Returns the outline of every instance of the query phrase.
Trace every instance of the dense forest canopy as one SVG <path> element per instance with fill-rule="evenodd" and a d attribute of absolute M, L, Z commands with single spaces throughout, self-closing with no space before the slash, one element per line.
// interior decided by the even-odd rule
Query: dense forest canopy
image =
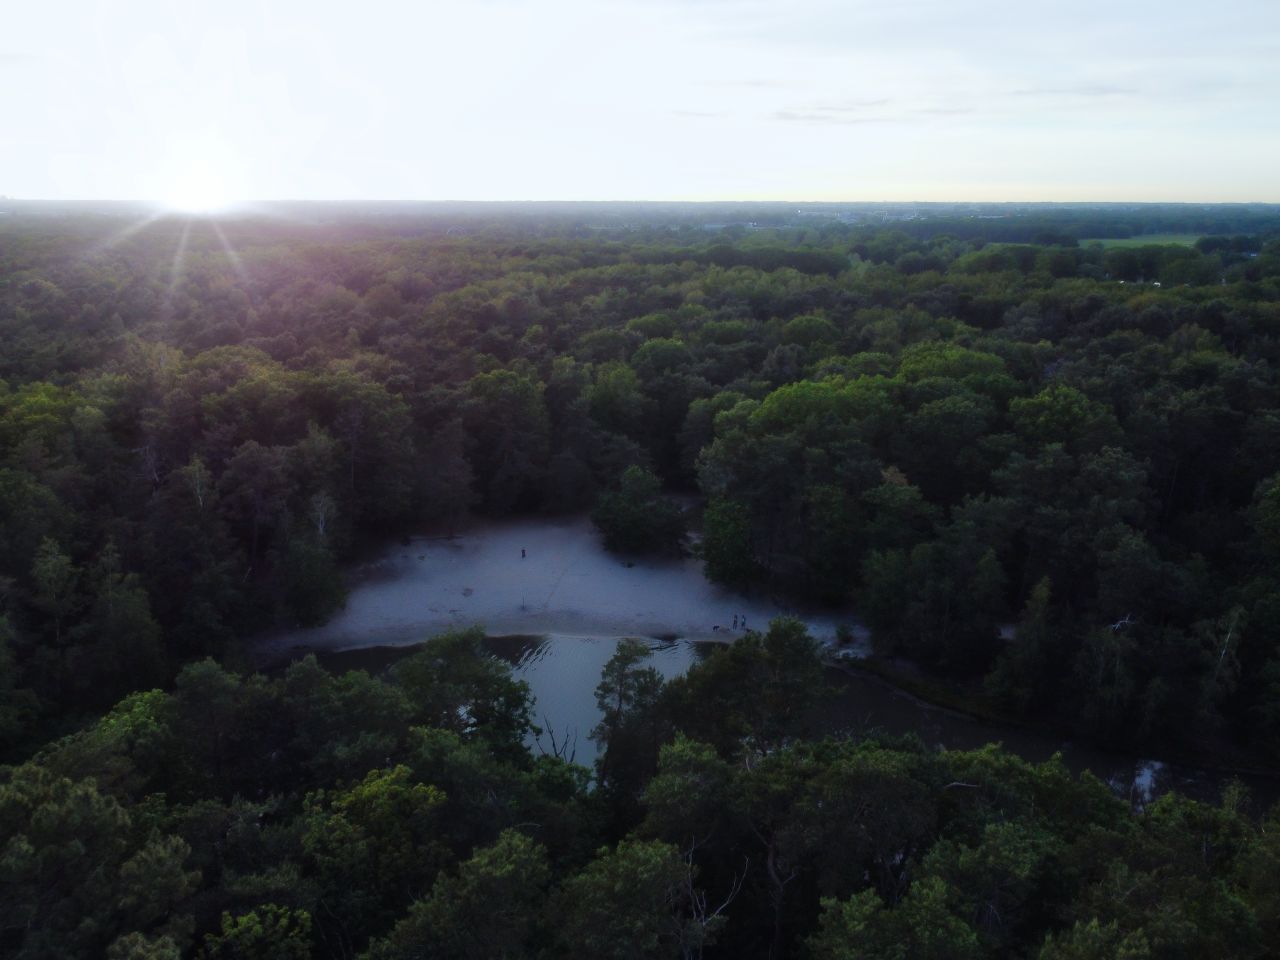
<path fill-rule="evenodd" d="M 653 956 L 1090 957 L 1266 956 L 1280 940 L 1280 829 L 1233 789 L 1214 807 L 1171 796 L 1135 813 L 1098 781 L 989 751 L 943 755 L 881 735 L 814 739 L 811 711 L 823 691 L 817 650 L 795 623 L 779 622 L 667 683 L 626 643 L 601 679 L 596 771 L 525 750 L 529 694 L 465 634 L 442 636 L 386 677 L 332 676 L 308 660 L 268 679 L 250 673 L 253 635 L 275 625 L 322 623 L 343 601 L 340 564 L 371 539 L 488 516 L 590 510 L 615 548 L 678 550 L 686 521 L 663 492 L 695 493 L 707 576 L 734 587 L 856 607 L 884 663 L 905 663 L 1006 715 L 1103 740 L 1274 768 L 1280 758 L 1280 209 L 1265 206 L 977 205 L 549 205 L 275 209 L 275 216 L 192 220 L 0 203 L 0 760 L 0 952 L 25 957 Z"/>

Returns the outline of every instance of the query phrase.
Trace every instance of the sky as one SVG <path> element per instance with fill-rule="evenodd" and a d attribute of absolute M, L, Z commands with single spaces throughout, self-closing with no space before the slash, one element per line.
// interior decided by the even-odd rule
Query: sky
<path fill-rule="evenodd" d="M 1072 0 L 785 0 L 347 0 L 218 0 L 46 0 L 9 4 L 0 36 L 0 195 L 23 198 L 148 201 L 211 206 L 242 200 L 839 200 L 1280 201 L 1280 0 Z"/>

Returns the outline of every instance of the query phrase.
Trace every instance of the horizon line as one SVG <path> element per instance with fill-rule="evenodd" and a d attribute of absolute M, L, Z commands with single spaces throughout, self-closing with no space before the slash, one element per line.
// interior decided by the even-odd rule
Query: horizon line
<path fill-rule="evenodd" d="M 818 206 L 825 205 L 965 205 L 1008 206 L 1046 205 L 1065 206 L 1280 206 L 1280 200 L 1150 199 L 964 199 L 790 199 L 784 198 L 718 198 L 698 199 L 676 198 L 591 198 L 516 198 L 452 199 L 286 198 L 242 200 L 229 203 L 210 215 L 244 212 L 261 205 L 290 204 L 387 206 L 392 205 L 463 205 L 476 206 L 506 204 L 537 205 L 603 205 L 607 204 L 704 206 L 721 204 Z M 0 203 L 62 204 L 75 205 L 128 205 L 164 211 L 174 209 L 154 200 L 130 198 L 26 197 L 0 194 Z"/>

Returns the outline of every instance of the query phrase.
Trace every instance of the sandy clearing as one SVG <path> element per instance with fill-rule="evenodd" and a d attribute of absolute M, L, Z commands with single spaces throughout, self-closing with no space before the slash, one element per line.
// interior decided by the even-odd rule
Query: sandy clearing
<path fill-rule="evenodd" d="M 261 639 L 259 652 L 274 657 L 295 646 L 336 650 L 362 646 L 412 643 L 449 629 L 481 623 L 489 634 L 551 634 L 590 637 L 651 636 L 706 640 L 732 639 L 735 614 L 751 629 L 764 629 L 772 618 L 785 614 L 800 616 L 818 640 L 834 641 L 837 623 L 847 623 L 866 638 L 851 611 L 798 611 L 762 597 L 747 598 L 705 581 L 699 559 L 624 559 L 603 551 L 597 532 L 585 516 L 568 518 L 534 519 L 480 525 L 453 539 L 417 539 L 388 547 L 369 565 L 351 592 L 346 608 L 323 627 L 278 632 Z"/>

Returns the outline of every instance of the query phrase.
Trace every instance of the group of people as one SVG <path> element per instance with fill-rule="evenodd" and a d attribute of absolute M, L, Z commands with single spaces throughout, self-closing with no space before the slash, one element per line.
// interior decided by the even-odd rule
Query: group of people
<path fill-rule="evenodd" d="M 713 626 L 713 632 L 719 632 L 722 630 L 744 631 L 748 629 L 745 614 L 734 614 L 731 627 L 723 627 L 717 624 Z"/>

